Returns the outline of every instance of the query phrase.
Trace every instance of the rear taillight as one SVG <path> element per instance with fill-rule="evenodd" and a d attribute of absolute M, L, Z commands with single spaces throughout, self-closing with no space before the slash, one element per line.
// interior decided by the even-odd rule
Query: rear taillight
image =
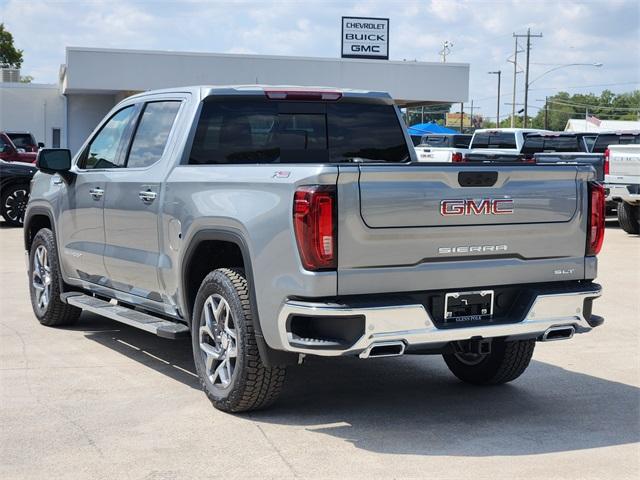
<path fill-rule="evenodd" d="M 336 186 L 316 185 L 314 186 L 304 186 L 297 189 L 294 196 L 293 217 L 296 240 L 302 263 L 305 269 L 315 271 L 320 270 L 337 269 L 337 258 L 336 195 Z"/>
<path fill-rule="evenodd" d="M 604 174 L 607 175 L 610 173 L 610 150 L 607 148 L 604 153 Z"/>
<path fill-rule="evenodd" d="M 309 101 L 334 101 L 338 100 L 342 97 L 342 93 L 337 91 L 328 91 L 319 90 L 321 91 L 299 90 L 266 90 L 264 93 L 269 100 L 286 100 Z"/>
<path fill-rule="evenodd" d="M 587 231 L 587 236 L 586 255 L 597 255 L 600 251 L 604 240 L 605 220 L 605 191 L 604 186 L 596 182 L 589 182 L 589 205 Z"/>
<path fill-rule="evenodd" d="M 463 156 L 461 152 L 456 152 L 452 153 L 452 162 L 455 163 L 462 163 L 464 160 Z"/>
<path fill-rule="evenodd" d="M 536 163 L 536 161 L 535 157 L 526 155 L 522 157 L 522 162 L 525 163 Z"/>

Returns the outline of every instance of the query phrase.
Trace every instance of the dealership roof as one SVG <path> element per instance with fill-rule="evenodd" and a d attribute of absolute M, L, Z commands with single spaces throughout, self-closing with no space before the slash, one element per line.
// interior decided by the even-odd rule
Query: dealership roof
<path fill-rule="evenodd" d="M 576 132 L 604 132 L 615 131 L 636 130 L 640 130 L 640 121 L 603 120 L 599 120 L 599 125 L 593 122 L 588 121 L 584 119 L 569 119 L 565 127 L 565 131 Z"/>
<path fill-rule="evenodd" d="M 66 62 L 61 69 L 62 93 L 67 94 L 81 93 L 92 94 L 113 94 L 198 84 L 229 85 L 248 84 L 297 85 L 305 86 L 324 85 L 332 87 L 388 92 L 397 103 L 402 106 L 435 103 L 452 103 L 463 102 L 468 99 L 469 83 L 469 64 L 359 59 L 324 58 L 160 51 L 66 47 Z"/>

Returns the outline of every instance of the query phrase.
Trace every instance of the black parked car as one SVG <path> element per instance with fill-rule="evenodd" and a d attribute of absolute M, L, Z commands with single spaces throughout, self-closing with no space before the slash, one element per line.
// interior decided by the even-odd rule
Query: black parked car
<path fill-rule="evenodd" d="M 37 169 L 34 165 L 20 162 L 6 162 L 0 159 L 0 213 L 7 223 L 14 226 L 22 226 L 25 212 L 29 196 L 30 182 Z"/>

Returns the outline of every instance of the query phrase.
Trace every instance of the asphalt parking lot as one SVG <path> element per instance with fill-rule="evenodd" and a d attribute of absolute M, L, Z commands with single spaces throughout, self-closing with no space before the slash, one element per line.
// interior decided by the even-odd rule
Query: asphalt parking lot
<path fill-rule="evenodd" d="M 303 366 L 290 369 L 286 388 L 278 405 L 267 411 L 235 416 L 216 411 L 197 387 L 189 341 L 174 342 L 86 313 L 74 328 L 55 329 L 39 326 L 29 304 L 20 230 L 0 225 L 0 479 L 83 478 L 179 479 L 222 478 L 457 478 L 558 478 L 631 479 L 640 477 L 640 238 L 626 235 L 615 223 L 608 224 L 598 277 L 606 291 L 593 310 L 606 318 L 605 326 L 569 341 L 538 344 L 529 370 L 518 380 L 504 387 L 480 388 L 463 385 L 449 373 L 440 357 L 409 356 L 386 359 L 310 360 Z"/>

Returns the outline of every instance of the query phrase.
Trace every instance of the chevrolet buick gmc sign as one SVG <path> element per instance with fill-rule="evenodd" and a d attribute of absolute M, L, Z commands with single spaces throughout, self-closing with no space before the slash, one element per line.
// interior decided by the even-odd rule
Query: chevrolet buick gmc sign
<path fill-rule="evenodd" d="M 358 17 L 342 17 L 342 58 L 359 58 L 388 59 L 389 19 L 380 18 Z"/>

